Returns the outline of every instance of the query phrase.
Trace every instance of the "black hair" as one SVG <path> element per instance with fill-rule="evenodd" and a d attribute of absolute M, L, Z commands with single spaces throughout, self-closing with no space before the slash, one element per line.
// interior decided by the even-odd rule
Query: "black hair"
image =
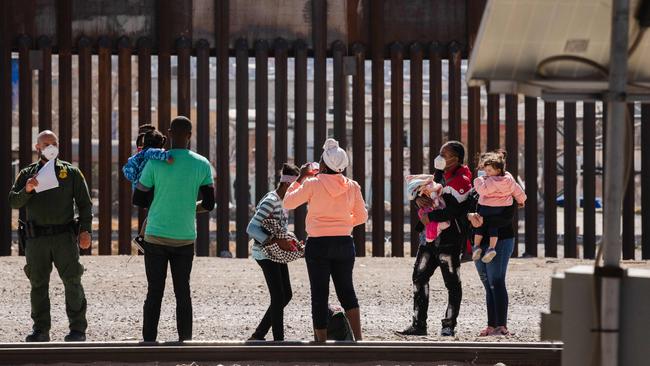
<path fill-rule="evenodd" d="M 143 124 L 138 127 L 138 133 L 141 134 L 152 131 L 156 130 L 156 127 L 152 124 Z"/>
<path fill-rule="evenodd" d="M 151 124 L 144 124 L 139 126 L 138 131 L 138 135 L 136 139 L 136 147 L 143 147 L 144 143 L 144 135 L 148 132 L 154 131 L 157 129 Z"/>
<path fill-rule="evenodd" d="M 146 148 L 163 148 L 164 144 L 165 144 L 166 140 L 165 136 L 160 132 L 156 130 L 154 130 L 141 134 L 142 138 L 143 137 L 142 141 L 142 145 L 143 149 Z"/>
<path fill-rule="evenodd" d="M 343 172 L 338 172 L 328 166 L 327 165 L 324 161 L 325 160 L 321 157 L 320 161 L 319 162 L 320 167 L 319 170 L 319 174 L 327 174 L 331 175 L 338 174 L 343 174 Z"/>
<path fill-rule="evenodd" d="M 278 170 L 278 176 L 276 177 L 279 182 L 281 174 L 282 175 L 295 176 L 299 176 L 300 174 L 300 168 L 293 164 L 289 163 L 283 163 L 282 169 Z M 291 184 L 287 182 L 281 182 L 277 184 L 277 188 L 278 190 L 282 189 L 286 189 Z M 282 195 L 285 193 L 281 193 Z"/>
<path fill-rule="evenodd" d="M 192 123 L 187 117 L 183 116 L 176 116 L 171 122 L 170 127 L 170 131 L 172 131 L 172 133 L 191 133 L 192 131 Z"/>
<path fill-rule="evenodd" d="M 299 169 L 296 165 L 289 163 L 284 163 L 281 172 L 284 175 L 299 176 L 300 174 L 300 167 Z"/>
<path fill-rule="evenodd" d="M 453 153 L 459 160 L 459 164 L 463 166 L 465 159 L 465 146 L 459 141 L 453 140 L 445 143 L 442 147 L 443 148 L 449 148 Z"/>

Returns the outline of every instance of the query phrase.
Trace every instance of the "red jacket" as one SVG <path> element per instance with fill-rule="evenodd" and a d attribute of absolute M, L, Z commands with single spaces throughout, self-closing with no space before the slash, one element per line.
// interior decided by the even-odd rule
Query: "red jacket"
<path fill-rule="evenodd" d="M 445 182 L 444 186 L 448 187 L 447 192 L 452 194 L 458 202 L 464 202 L 467 198 L 472 187 L 472 174 L 469 168 L 465 165 L 461 165 L 452 171 L 448 171 L 444 173 Z"/>

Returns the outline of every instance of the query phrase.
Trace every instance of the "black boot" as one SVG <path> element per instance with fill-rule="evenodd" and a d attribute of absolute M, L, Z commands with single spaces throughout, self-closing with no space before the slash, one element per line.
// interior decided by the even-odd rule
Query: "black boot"
<path fill-rule="evenodd" d="M 249 341 L 265 341 L 265 337 L 260 335 L 256 333 L 255 333 L 249 337 L 248 340 Z"/>
<path fill-rule="evenodd" d="M 404 336 L 425 336 L 427 335 L 427 331 L 426 327 L 417 327 L 413 325 L 411 325 L 404 330 L 402 331 L 397 331 L 396 334 Z"/>
<path fill-rule="evenodd" d="M 455 331 L 454 327 L 448 326 L 443 326 L 441 330 L 441 331 L 440 335 L 443 336 L 447 337 L 451 337 L 455 336 Z"/>
<path fill-rule="evenodd" d="M 70 332 L 64 339 L 65 342 L 84 342 L 86 341 L 86 337 L 85 333 L 79 331 L 71 330 Z"/>
<path fill-rule="evenodd" d="M 28 342 L 49 342 L 50 340 L 49 332 L 45 332 L 38 330 L 34 329 L 26 338 L 25 341 Z"/>

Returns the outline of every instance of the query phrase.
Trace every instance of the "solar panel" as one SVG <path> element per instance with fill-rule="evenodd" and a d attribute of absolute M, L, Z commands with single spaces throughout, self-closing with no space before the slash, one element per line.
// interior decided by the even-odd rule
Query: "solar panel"
<path fill-rule="evenodd" d="M 609 65 L 612 2 L 608 0 L 489 0 L 485 9 L 476 42 L 472 51 L 468 71 L 468 79 L 471 86 L 486 85 L 489 93 L 519 93 L 551 99 L 598 99 L 608 88 L 607 70 Z M 628 64 L 628 92 L 631 99 L 644 100 L 650 99 L 650 64 L 647 60 L 650 55 L 650 36 L 646 37 L 641 33 L 640 41 Z M 641 29 L 635 16 L 641 0 L 630 0 L 629 44 L 633 44 Z"/>

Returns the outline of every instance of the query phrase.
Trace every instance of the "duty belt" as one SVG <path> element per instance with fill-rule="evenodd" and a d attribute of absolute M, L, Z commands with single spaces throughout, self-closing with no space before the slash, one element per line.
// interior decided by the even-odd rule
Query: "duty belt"
<path fill-rule="evenodd" d="M 32 239 L 40 237 L 48 236 L 52 236 L 68 232 L 73 233 L 77 233 L 78 221 L 72 221 L 66 224 L 52 225 L 38 225 L 31 222 L 24 223 L 24 228 L 25 232 L 24 234 L 26 239 Z"/>

